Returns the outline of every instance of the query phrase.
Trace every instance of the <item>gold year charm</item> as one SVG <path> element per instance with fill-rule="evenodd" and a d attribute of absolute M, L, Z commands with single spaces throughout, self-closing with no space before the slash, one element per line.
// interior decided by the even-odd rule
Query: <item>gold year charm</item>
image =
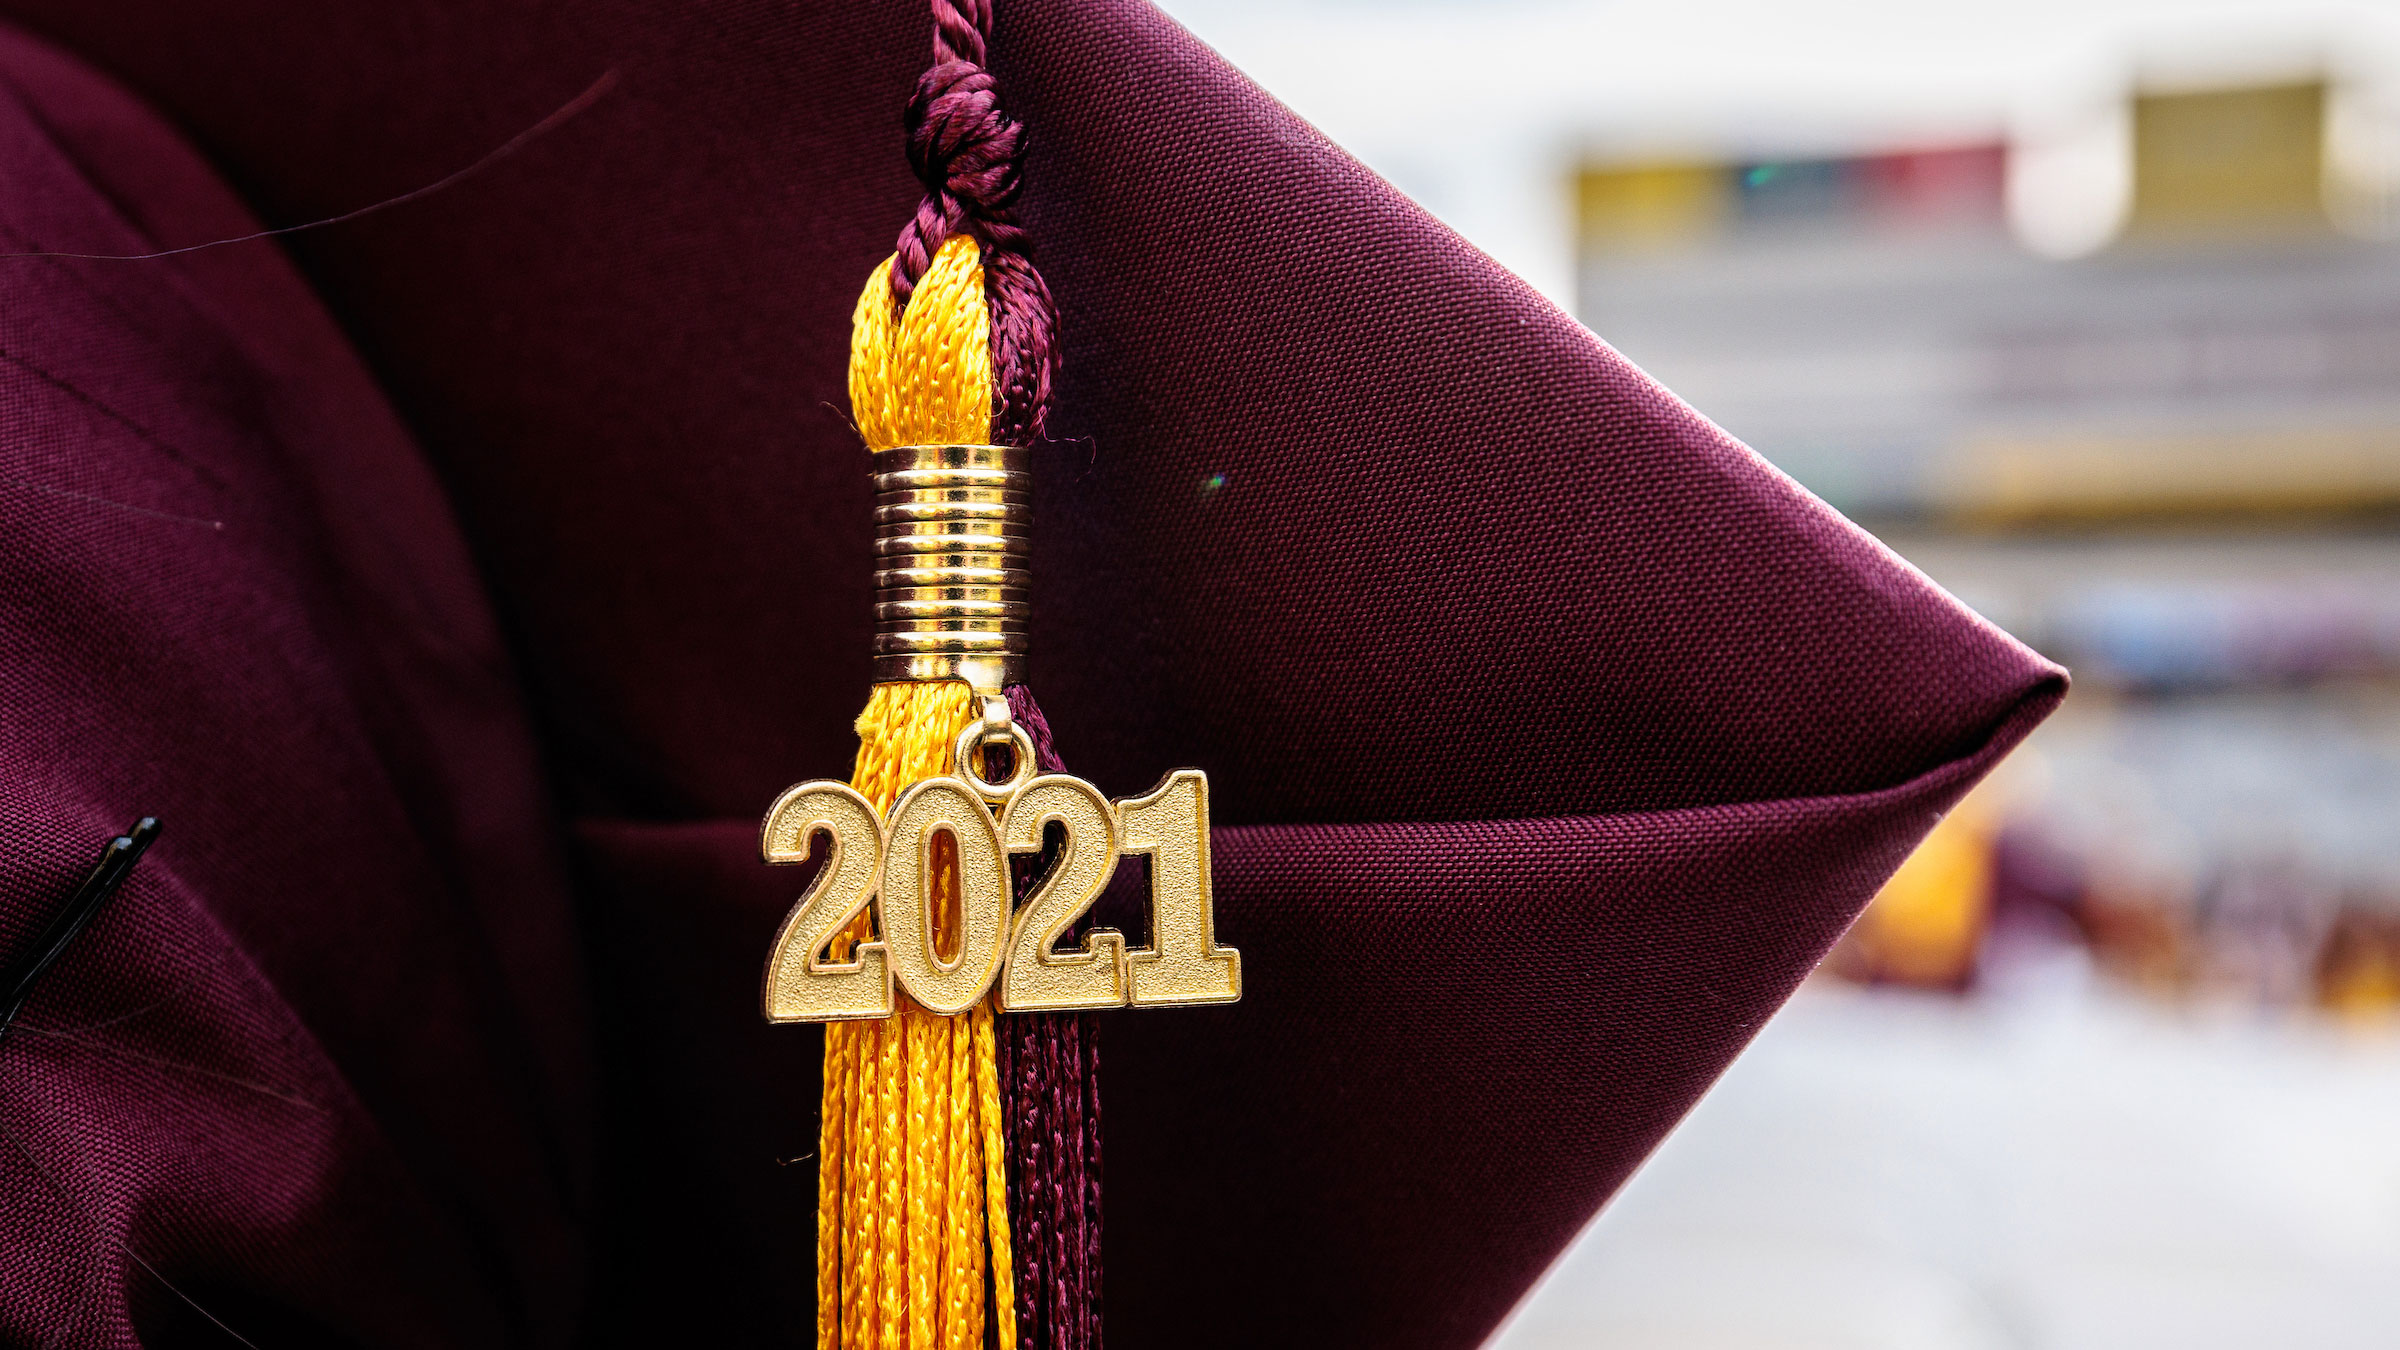
<path fill-rule="evenodd" d="M 1003 1012 L 1223 1004 L 1241 998 L 1240 952 L 1215 943 L 1206 775 L 1176 770 L 1145 796 L 1111 802 L 1082 779 L 1057 773 L 1026 777 L 1009 788 L 996 813 L 985 804 L 991 785 L 959 777 L 930 778 L 907 789 L 879 821 L 864 797 L 845 784 L 820 779 L 790 788 L 771 805 L 762 827 L 761 855 L 770 864 L 800 863 L 818 855 L 820 837 L 830 839 L 823 866 L 778 931 L 765 971 L 763 1009 L 771 1022 L 871 1019 L 892 1015 L 895 983 L 931 1012 L 961 1013 L 996 987 Z M 1099 897 L 1125 854 L 1150 858 L 1150 945 L 1133 949 L 1115 929 L 1094 928 L 1070 951 L 1056 946 Z M 943 834 L 952 841 L 959 883 L 955 951 L 943 954 L 934 931 L 934 845 Z M 1039 852 L 1052 822 L 1064 832 L 1059 856 L 1021 907 L 1011 904 L 1010 854 Z M 873 932 L 837 962 L 829 948 L 863 911 Z"/>

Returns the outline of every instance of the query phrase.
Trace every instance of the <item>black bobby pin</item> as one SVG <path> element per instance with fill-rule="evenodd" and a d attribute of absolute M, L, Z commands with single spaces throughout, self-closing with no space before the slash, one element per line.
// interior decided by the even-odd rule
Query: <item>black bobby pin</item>
<path fill-rule="evenodd" d="M 87 927 L 116 892 L 160 831 L 160 822 L 155 817 L 144 817 L 126 832 L 105 844 L 100 860 L 65 905 L 19 957 L 0 970 L 0 1040 L 5 1038 L 16 1016 L 45 972 Z"/>

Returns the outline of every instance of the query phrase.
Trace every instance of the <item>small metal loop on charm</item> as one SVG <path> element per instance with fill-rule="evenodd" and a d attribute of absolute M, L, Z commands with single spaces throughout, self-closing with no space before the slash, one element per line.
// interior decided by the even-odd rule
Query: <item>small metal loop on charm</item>
<path fill-rule="evenodd" d="M 874 677 L 877 682 L 963 680 L 980 693 L 991 696 L 1022 679 L 1029 607 L 1027 593 L 1031 494 L 1030 451 L 1015 447 L 961 444 L 904 446 L 874 452 L 877 588 Z"/>
<path fill-rule="evenodd" d="M 1022 726 L 1009 721 L 996 731 L 988 721 L 978 721 L 965 729 L 958 738 L 955 749 L 955 774 L 988 802 L 998 804 L 1035 775 L 1035 752 L 1030 736 Z M 1006 782 L 995 784 L 982 777 L 975 762 L 977 752 L 983 745 L 1001 740 L 1007 740 L 1012 748 L 1013 770 Z"/>

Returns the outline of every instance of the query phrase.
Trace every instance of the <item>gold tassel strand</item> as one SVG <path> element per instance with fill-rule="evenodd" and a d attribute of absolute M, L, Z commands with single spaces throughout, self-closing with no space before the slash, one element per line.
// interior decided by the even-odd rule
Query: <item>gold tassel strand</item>
<path fill-rule="evenodd" d="M 988 1279 L 1000 1350 L 1016 1350 L 1017 1337 L 994 1043 L 988 1004 L 951 1019 L 928 1013 L 903 995 L 888 1020 L 828 1026 L 820 1169 L 817 1340 L 823 1350 L 982 1350 Z M 903 311 L 892 306 L 888 260 L 870 276 L 855 314 L 849 382 L 854 417 L 870 451 L 905 445 L 985 442 L 992 417 L 990 338 L 980 254 L 973 239 L 958 235 L 942 245 Z M 954 682 L 877 685 L 857 723 L 861 746 L 851 783 L 880 814 L 914 782 L 948 773 L 952 745 L 981 711 L 967 684 Z M 936 873 L 935 887 L 955 896 L 956 880 Z"/>

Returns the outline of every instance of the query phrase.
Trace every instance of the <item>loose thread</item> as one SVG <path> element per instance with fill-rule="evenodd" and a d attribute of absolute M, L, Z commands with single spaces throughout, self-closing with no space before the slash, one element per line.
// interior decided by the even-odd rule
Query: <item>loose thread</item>
<path fill-rule="evenodd" d="M 4 970 L 0 970 L 0 1041 L 4 1038 L 38 982 L 120 889 L 162 828 L 155 817 L 145 817 L 103 846 L 101 859 L 50 922 Z M 178 1286 L 105 1223 L 93 1207 L 71 1189 L 15 1132 L 0 1122 L 0 1136 L 99 1236 L 190 1308 L 242 1346 L 257 1350 L 257 1346 Z M 26 1032 L 83 1044 L 74 1037 L 24 1026 Z"/>
<path fill-rule="evenodd" d="M 470 164 L 422 186 L 337 215 L 159 251 L 137 254 L 105 254 L 57 251 L 0 252 L 0 259 L 53 259 L 95 261 L 149 261 L 265 239 L 287 236 L 346 223 L 435 195 L 504 160 L 582 113 L 613 89 L 621 76 L 614 66 L 605 71 L 573 99 Z"/>
<path fill-rule="evenodd" d="M 168 1278 L 128 1243 L 109 1229 L 94 1209 L 65 1185 L 12 1130 L 0 1123 L 0 1139 L 8 1143 L 28 1164 L 102 1238 L 180 1300 L 228 1336 L 250 1350 L 260 1350 L 257 1345 L 225 1322 Z"/>

